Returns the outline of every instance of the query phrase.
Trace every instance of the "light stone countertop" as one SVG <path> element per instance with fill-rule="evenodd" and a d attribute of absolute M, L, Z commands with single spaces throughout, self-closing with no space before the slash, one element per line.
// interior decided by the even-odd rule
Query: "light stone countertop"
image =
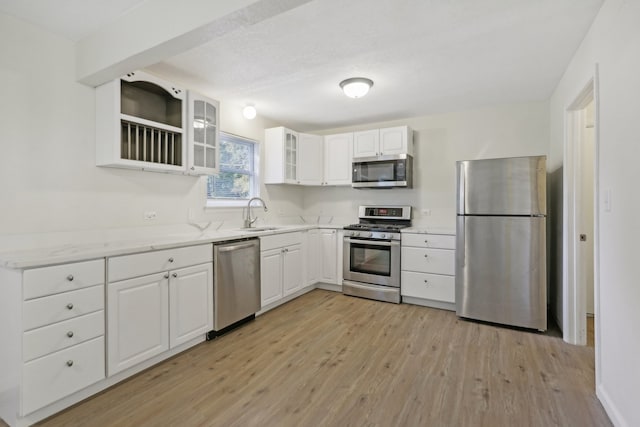
<path fill-rule="evenodd" d="M 199 230 L 192 227 L 177 227 L 173 230 L 169 229 L 160 230 L 155 234 L 147 229 L 137 228 L 126 229 L 126 238 L 120 234 L 117 238 L 108 237 L 100 238 L 101 233 L 95 233 L 93 240 L 85 238 L 74 239 L 74 233 L 58 233 L 61 241 L 78 241 L 78 243 L 66 243 L 58 245 L 51 245 L 50 240 L 39 238 L 38 234 L 22 236 L 21 244 L 28 247 L 18 250 L 0 252 L 0 267 L 11 269 L 23 269 L 58 264 L 157 250 L 255 237 L 319 228 L 341 229 L 344 225 L 334 224 L 301 224 L 297 225 L 274 225 L 275 229 L 255 232 L 249 232 L 243 229 Z M 11 236 L 14 240 L 17 236 Z"/>
<path fill-rule="evenodd" d="M 455 227 L 439 226 L 416 226 L 414 227 L 410 227 L 400 230 L 404 233 L 430 234 L 434 234 L 455 235 L 456 233 Z"/>

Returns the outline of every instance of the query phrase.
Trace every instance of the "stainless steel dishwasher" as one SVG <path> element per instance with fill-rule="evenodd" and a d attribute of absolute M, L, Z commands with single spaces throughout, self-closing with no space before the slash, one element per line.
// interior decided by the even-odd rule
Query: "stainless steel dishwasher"
<path fill-rule="evenodd" d="M 221 244 L 214 244 L 214 329 L 213 334 L 209 333 L 209 338 L 219 335 L 245 322 L 255 318 L 255 313 L 261 309 L 260 274 L 260 246 L 259 239 L 254 238 L 228 242 Z"/>

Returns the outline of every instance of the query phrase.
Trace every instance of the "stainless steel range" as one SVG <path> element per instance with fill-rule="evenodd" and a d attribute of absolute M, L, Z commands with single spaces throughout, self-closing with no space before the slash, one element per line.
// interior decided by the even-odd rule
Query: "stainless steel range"
<path fill-rule="evenodd" d="M 400 303 L 400 230 L 411 225 L 411 206 L 359 206 L 359 223 L 344 227 L 343 294 L 396 303 Z"/>

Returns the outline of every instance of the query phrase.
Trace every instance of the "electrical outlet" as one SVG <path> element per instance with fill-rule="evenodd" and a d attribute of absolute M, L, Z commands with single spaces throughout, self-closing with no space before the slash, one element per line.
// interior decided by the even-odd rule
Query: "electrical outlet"
<path fill-rule="evenodd" d="M 424 208 L 426 209 L 421 209 L 421 214 L 424 216 L 430 216 L 431 214 L 431 209 L 428 209 Z"/>
<path fill-rule="evenodd" d="M 144 214 L 144 219 L 147 220 L 153 220 L 157 219 L 157 212 L 155 211 L 145 211 Z"/>

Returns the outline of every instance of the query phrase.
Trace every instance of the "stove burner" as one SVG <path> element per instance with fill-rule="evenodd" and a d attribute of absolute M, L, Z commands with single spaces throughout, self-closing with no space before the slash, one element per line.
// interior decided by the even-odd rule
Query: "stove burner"
<path fill-rule="evenodd" d="M 409 225 L 393 224 L 352 224 L 345 227 L 346 230 L 352 230 L 375 231 L 391 231 L 389 232 L 399 231 L 403 228 L 405 228 Z"/>

